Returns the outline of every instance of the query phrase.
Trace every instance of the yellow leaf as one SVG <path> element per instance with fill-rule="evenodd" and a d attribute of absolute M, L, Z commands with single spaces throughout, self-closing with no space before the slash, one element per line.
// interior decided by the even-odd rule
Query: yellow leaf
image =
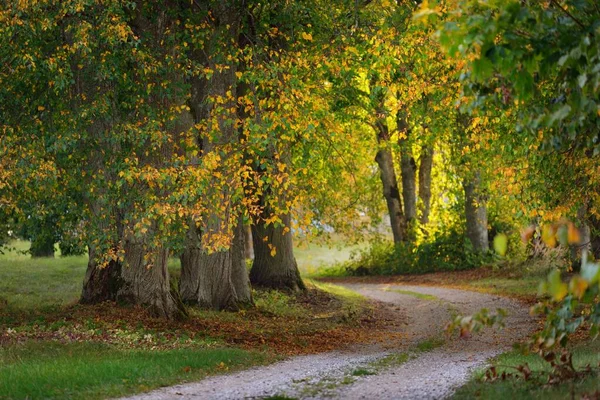
<path fill-rule="evenodd" d="M 575 227 L 574 223 L 569 223 L 568 226 L 568 243 L 571 244 L 579 244 L 581 240 L 581 237 L 579 229 Z"/>
<path fill-rule="evenodd" d="M 556 234 L 556 230 L 554 226 L 550 225 L 545 225 L 542 229 L 542 239 L 546 245 L 550 248 L 552 248 L 556 247 L 557 243 Z"/>
<path fill-rule="evenodd" d="M 583 296 L 588 286 L 588 282 L 579 276 L 574 276 L 571 280 L 569 284 L 569 291 L 574 294 L 573 295 L 579 299 Z"/>
<path fill-rule="evenodd" d="M 302 32 L 301 35 L 304 40 L 311 41 L 313 40 L 312 34 L 304 32 Z"/>

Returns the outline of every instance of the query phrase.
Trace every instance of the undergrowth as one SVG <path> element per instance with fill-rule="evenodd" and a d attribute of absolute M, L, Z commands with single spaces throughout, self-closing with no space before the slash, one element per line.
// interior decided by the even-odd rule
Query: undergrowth
<path fill-rule="evenodd" d="M 456 230 L 450 230 L 417 245 L 408 243 L 404 244 L 394 244 L 388 241 L 377 240 L 371 243 L 369 247 L 354 252 L 349 260 L 318 271 L 316 275 L 321 277 L 330 276 L 357 276 L 380 275 L 415 274 L 442 271 L 456 271 L 476 268 L 482 265 L 492 263 L 496 258 L 491 252 L 481 253 L 473 252 L 471 244 L 462 233 Z"/>

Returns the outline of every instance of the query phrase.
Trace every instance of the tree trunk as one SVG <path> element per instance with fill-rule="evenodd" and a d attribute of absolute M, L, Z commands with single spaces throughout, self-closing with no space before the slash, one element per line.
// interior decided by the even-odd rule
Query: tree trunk
<path fill-rule="evenodd" d="M 486 198 L 481 192 L 481 180 L 478 172 L 471 179 L 463 181 L 463 185 L 465 194 L 465 209 L 467 237 L 471 242 L 476 252 L 486 252 L 489 248 L 489 243 L 487 227 L 488 223 L 487 218 Z"/>
<path fill-rule="evenodd" d="M 111 260 L 104 268 L 96 264 L 96 250 L 90 245 L 88 266 L 84 280 L 80 303 L 85 304 L 95 304 L 107 301 L 115 301 L 123 304 L 144 306 L 152 316 L 170 319 L 178 319 L 184 317 L 186 313 L 181 303 L 171 291 L 167 266 L 168 256 L 168 251 L 164 249 L 150 250 L 142 243 L 127 241 L 125 245 L 125 259 L 123 264 L 117 260 Z"/>
<path fill-rule="evenodd" d="M 96 262 L 97 253 L 93 245 L 89 245 L 89 258 L 81 296 L 80 303 L 85 304 L 95 304 L 107 301 L 116 301 L 118 292 L 123 284 L 123 280 L 121 277 L 122 264 L 118 261 L 112 260 L 106 266 L 102 267 L 98 266 Z"/>
<path fill-rule="evenodd" d="M 400 166 L 402 185 L 402 193 L 404 204 L 404 214 L 407 225 L 410 225 L 413 220 L 415 220 L 417 212 L 416 195 L 416 173 L 417 167 L 412 153 L 411 144 L 408 140 L 411 132 L 403 113 L 399 111 L 397 114 L 397 128 L 402 136 L 398 141 L 400 148 Z"/>
<path fill-rule="evenodd" d="M 236 310 L 243 306 L 253 303 L 248 273 L 246 268 L 243 229 L 241 224 L 234 229 L 235 235 L 229 250 L 209 253 L 201 247 L 200 234 L 189 232 L 186 247 L 181 257 L 182 272 L 179 285 L 181 297 L 185 303 L 218 310 Z"/>
<path fill-rule="evenodd" d="M 271 289 L 285 289 L 295 291 L 306 289 L 299 272 L 296 260 L 293 253 L 293 243 L 292 234 L 290 229 L 291 221 L 291 217 L 289 213 L 280 216 L 284 225 L 282 226 L 259 224 L 252 226 L 252 236 L 255 258 L 250 273 L 250 280 L 253 285 Z"/>
<path fill-rule="evenodd" d="M 380 171 L 380 176 L 383 188 L 383 194 L 387 205 L 393 236 L 394 243 L 399 244 L 404 240 L 406 228 L 396 176 L 394 169 L 392 154 L 390 148 L 382 148 L 377 153 L 376 158 Z"/>
<path fill-rule="evenodd" d="M 426 145 L 422 147 L 418 175 L 420 206 L 420 223 L 424 226 L 428 224 L 431 204 L 431 176 L 434 152 L 432 147 Z"/>
<path fill-rule="evenodd" d="M 245 255 L 245 259 L 248 260 L 248 259 L 253 260 L 255 256 L 254 257 L 253 237 L 252 233 L 252 229 L 250 225 L 244 225 L 243 228 L 244 237 Z"/>
<path fill-rule="evenodd" d="M 236 222 L 230 247 L 226 249 L 219 249 L 209 253 L 207 249 L 202 247 L 199 234 L 189 243 L 182 259 L 182 275 L 182 279 L 192 279 L 191 283 L 181 282 L 179 286 L 185 289 L 184 300 L 206 308 L 238 310 L 243 305 L 252 303 L 251 291 L 245 261 L 243 230 L 241 216 Z M 218 137 L 213 139 L 205 138 L 202 143 L 204 154 L 208 154 L 217 147 L 237 142 L 239 138 L 235 124 L 229 122 L 237 119 L 236 102 L 237 96 L 236 83 L 236 64 L 230 64 L 228 70 L 216 65 L 221 63 L 220 59 L 211 59 L 210 55 L 226 52 L 225 46 L 238 37 L 240 18 L 236 1 L 223 1 L 214 5 L 211 11 L 215 17 L 214 36 L 209 42 L 208 51 L 208 65 L 214 72 L 208 81 L 199 80 L 195 83 L 194 98 L 197 98 L 196 118 L 208 118 L 209 125 L 208 131 L 218 131 Z M 209 222 L 204 228 L 203 235 L 226 235 L 231 216 L 226 211 L 224 215 L 206 215 L 204 220 Z M 228 202 L 232 201 L 233 191 L 228 185 L 220 194 L 222 206 L 215 206 L 219 211 L 234 208 Z M 210 96 L 226 99 L 225 103 L 217 107 L 218 116 L 213 115 L 215 104 L 206 102 L 205 98 Z M 209 243 L 210 237 L 203 241 Z"/>
<path fill-rule="evenodd" d="M 237 310 L 241 307 L 253 303 L 250 285 L 244 257 L 244 246 L 242 226 L 240 223 L 234 230 L 234 237 L 230 249 L 209 253 L 204 250 L 197 249 L 190 253 L 191 259 L 195 264 L 190 266 L 194 272 L 195 284 L 186 294 L 184 300 L 204 308 L 220 310 Z M 192 290 L 196 290 L 191 297 Z"/>
<path fill-rule="evenodd" d="M 145 244 L 137 240 L 127 240 L 124 247 L 125 253 L 125 262 L 121 272 L 123 283 L 119 289 L 116 300 L 128 304 L 138 304 L 146 307 L 151 315 L 170 319 L 179 319 L 186 315 L 183 306 L 177 298 L 171 291 L 167 266 L 169 250 L 162 248 L 149 250 Z"/>
<path fill-rule="evenodd" d="M 402 190 L 404 205 L 404 211 L 407 224 L 410 224 L 416 217 L 416 169 L 417 169 L 415 161 L 411 154 L 407 151 L 402 150 L 401 159 L 401 168 Z"/>
<path fill-rule="evenodd" d="M 200 262 L 202 251 L 200 233 L 193 222 L 187 236 L 184 250 L 180 256 L 181 266 L 181 273 L 179 283 L 179 290 L 182 301 L 187 304 L 197 304 L 198 294 L 200 279 Z"/>

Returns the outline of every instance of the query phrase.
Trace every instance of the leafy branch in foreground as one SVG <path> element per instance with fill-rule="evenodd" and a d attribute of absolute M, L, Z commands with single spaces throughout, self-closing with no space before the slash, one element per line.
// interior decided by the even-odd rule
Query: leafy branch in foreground
<path fill-rule="evenodd" d="M 600 263 L 587 261 L 587 250 L 584 245 L 582 252 L 581 272 L 565 278 L 558 269 L 552 270 L 540 285 L 539 293 L 544 297 L 531 309 L 532 314 L 542 316 L 544 320 L 544 328 L 535 334 L 523 345 L 519 346 L 524 353 L 532 352 L 537 354 L 550 365 L 550 371 L 547 375 L 547 383 L 552 384 L 575 379 L 593 372 L 592 366 L 588 365 L 578 370 L 573 363 L 573 355 L 567 347 L 570 338 L 578 332 L 587 333 L 592 339 L 596 339 L 600 332 Z M 506 314 L 503 310 L 498 310 L 497 314 L 490 314 L 486 308 L 471 316 L 458 316 L 447 326 L 450 332 L 459 329 L 461 337 L 469 336 L 471 332 L 477 332 L 486 326 L 503 326 L 502 319 Z M 526 380 L 538 376 L 531 372 L 527 364 L 512 367 L 519 373 L 515 374 L 504 372 L 499 374 L 495 367 L 486 370 L 485 379 L 490 380 L 504 379 L 519 376 Z M 555 229 L 553 235 L 549 234 L 542 238 L 548 245 L 564 239 L 560 237 L 562 229 Z M 573 239 L 579 238 L 579 235 L 573 235 Z"/>

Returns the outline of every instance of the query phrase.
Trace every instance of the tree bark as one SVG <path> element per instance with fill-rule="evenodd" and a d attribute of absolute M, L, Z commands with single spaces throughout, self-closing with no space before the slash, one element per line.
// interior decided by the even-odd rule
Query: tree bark
<path fill-rule="evenodd" d="M 432 146 L 424 145 L 421 150 L 420 162 L 419 166 L 418 177 L 420 205 L 420 223 L 424 226 L 429 223 L 429 219 L 431 203 L 431 176 L 434 152 Z"/>
<path fill-rule="evenodd" d="M 250 225 L 244 225 L 243 228 L 244 237 L 245 255 L 245 259 L 248 260 L 253 260 L 255 256 L 254 253 L 253 240 L 252 229 Z"/>
<path fill-rule="evenodd" d="M 182 301 L 187 304 L 198 304 L 198 293 L 200 281 L 200 263 L 202 252 L 200 232 L 192 221 L 192 225 L 189 230 L 186 239 L 185 247 L 180 257 L 181 267 L 181 273 L 179 283 L 179 290 Z"/>
<path fill-rule="evenodd" d="M 234 230 L 234 235 L 232 243 L 229 249 L 210 253 L 198 246 L 193 247 L 188 246 L 182 258 L 182 280 L 180 284 L 182 299 L 187 303 L 197 305 L 201 307 L 219 310 L 237 310 L 243 306 L 252 304 L 252 294 L 244 257 L 244 241 L 241 222 Z M 190 275 L 184 278 L 183 271 Z"/>
<path fill-rule="evenodd" d="M 85 304 L 97 304 L 106 301 L 116 301 L 118 293 L 123 284 L 123 280 L 121 276 L 122 265 L 120 261 L 112 260 L 106 266 L 102 267 L 98 266 L 96 262 L 97 253 L 94 246 L 90 245 L 88 250 L 89 256 L 88 264 L 83 284 L 83 287 L 80 299 L 80 303 Z"/>
<path fill-rule="evenodd" d="M 484 252 L 489 250 L 489 243 L 487 227 L 488 223 L 487 216 L 486 199 L 481 190 L 481 181 L 480 174 L 476 173 L 472 178 L 463 180 L 463 184 L 465 195 L 465 211 L 467 236 L 476 252 Z"/>
<path fill-rule="evenodd" d="M 377 138 L 380 145 L 385 145 L 386 147 L 380 148 L 375 158 L 380 170 L 380 177 L 382 184 L 384 197 L 387 205 L 393 236 L 394 243 L 398 244 L 405 240 L 406 232 L 406 224 L 399 192 L 396 174 L 394 168 L 392 152 L 387 146 L 389 143 L 389 131 L 387 125 L 384 120 L 379 120 L 377 124 Z"/>
<path fill-rule="evenodd" d="M 225 215 L 207 215 L 204 221 L 208 221 L 203 232 L 192 232 L 188 236 L 188 242 L 182 257 L 182 277 L 180 284 L 183 301 L 203 307 L 220 310 L 224 309 L 236 310 L 244 305 L 253 303 L 247 270 L 245 266 L 243 228 L 240 216 L 233 230 L 233 238 L 228 249 L 218 249 L 212 253 L 203 247 L 201 235 L 221 234 L 225 235 L 231 216 L 226 212 Z M 208 65 L 214 72 L 209 81 L 199 79 L 193 83 L 193 101 L 197 120 L 208 118 L 209 124 L 209 131 L 218 129 L 220 136 L 213 141 L 206 138 L 201 142 L 204 153 L 208 154 L 218 146 L 238 142 L 238 133 L 234 123 L 227 122 L 228 116 L 224 110 L 235 110 L 235 103 L 232 99 L 237 99 L 236 84 L 236 65 L 232 63 L 226 71 L 216 65 L 220 61 L 208 58 Z M 240 16 L 235 1 L 225 1 L 214 5 L 211 11 L 215 18 L 215 32 L 207 50 L 209 55 L 216 54 L 228 43 L 238 35 Z M 206 98 L 211 96 L 228 99 L 219 112 L 224 115 L 213 116 L 213 106 L 206 102 Z M 225 188 L 222 197 L 223 206 L 216 209 L 229 209 L 232 195 L 229 188 Z M 233 121 L 237 120 L 235 111 L 230 116 Z"/>
<path fill-rule="evenodd" d="M 182 271 L 179 285 L 181 297 L 185 303 L 218 310 L 234 310 L 253 303 L 249 279 L 244 257 L 245 251 L 243 232 L 241 222 L 234 230 L 234 236 L 231 246 L 228 250 L 209 253 L 202 247 L 199 233 L 189 232 L 186 247 L 181 257 Z"/>
<path fill-rule="evenodd" d="M 289 213 L 280 216 L 283 225 L 277 226 L 273 225 L 257 224 L 252 226 L 252 237 L 255 258 L 250 273 L 250 280 L 253 285 L 271 289 L 285 289 L 294 291 L 305 290 L 306 288 L 301 278 L 293 251 L 293 240 L 290 228 L 291 224 L 291 217 Z"/>
<path fill-rule="evenodd" d="M 402 191 L 404 203 L 404 212 L 407 224 L 411 224 L 412 221 L 416 219 L 417 210 L 416 205 L 416 171 L 417 167 L 414 159 L 409 151 L 402 150 L 400 166 L 401 166 Z"/>
<path fill-rule="evenodd" d="M 122 284 L 118 292 L 116 301 L 128 304 L 137 304 L 146 307 L 150 314 L 156 317 L 161 317 L 169 319 L 179 319 L 186 316 L 183 306 L 177 298 L 171 291 L 167 265 L 169 253 L 167 249 L 161 248 L 149 250 L 144 242 L 129 239 L 124 244 L 125 256 L 125 262 L 121 272 Z"/>
<path fill-rule="evenodd" d="M 404 204 L 404 214 L 407 225 L 410 225 L 412 221 L 416 219 L 417 212 L 416 193 L 416 172 L 417 168 L 415 160 L 413 156 L 410 142 L 408 141 L 411 131 L 403 114 L 399 111 L 397 115 L 397 128 L 401 135 L 405 135 L 398 140 L 400 151 L 400 166 L 402 185 L 402 193 Z"/>

